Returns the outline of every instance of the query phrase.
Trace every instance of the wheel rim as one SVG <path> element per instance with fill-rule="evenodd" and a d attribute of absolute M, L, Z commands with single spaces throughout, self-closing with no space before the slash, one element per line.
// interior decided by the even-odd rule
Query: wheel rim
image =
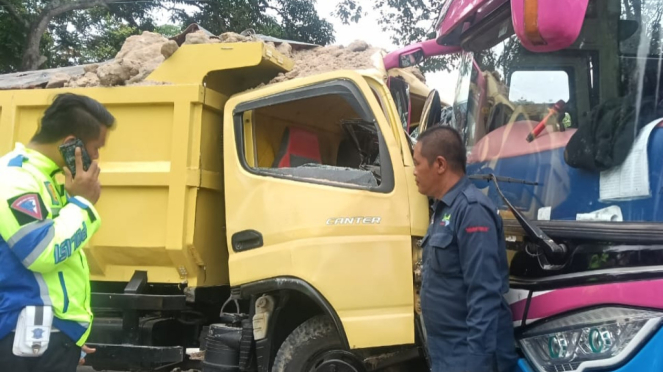
<path fill-rule="evenodd" d="M 364 372 L 365 370 L 361 362 L 351 353 L 343 351 L 329 351 L 312 359 L 305 370 L 311 372 Z"/>

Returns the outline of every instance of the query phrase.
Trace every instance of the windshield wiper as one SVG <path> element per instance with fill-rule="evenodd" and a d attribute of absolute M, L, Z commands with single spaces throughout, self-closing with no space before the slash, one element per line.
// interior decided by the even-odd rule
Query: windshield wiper
<path fill-rule="evenodd" d="M 568 250 L 565 244 L 558 244 L 554 241 L 537 226 L 533 224 L 512 205 L 502 192 L 499 186 L 499 182 L 515 183 L 533 185 L 537 185 L 539 183 L 505 177 L 499 177 L 492 174 L 477 175 L 469 176 L 470 179 L 477 179 L 491 181 L 495 184 L 496 190 L 527 234 L 543 251 L 543 257 L 539 254 L 539 260 L 543 269 L 550 270 L 556 270 L 564 267 L 563 263 Z"/>
<path fill-rule="evenodd" d="M 537 186 L 540 184 L 537 182 L 530 181 L 507 177 L 497 176 L 490 174 L 477 174 L 468 176 L 468 178 L 476 180 L 484 180 L 489 181 L 494 179 L 499 182 L 521 184 Z"/>

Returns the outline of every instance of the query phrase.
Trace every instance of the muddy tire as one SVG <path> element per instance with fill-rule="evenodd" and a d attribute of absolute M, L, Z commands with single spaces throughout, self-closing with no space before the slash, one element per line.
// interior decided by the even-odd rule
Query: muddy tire
<path fill-rule="evenodd" d="M 281 346 L 277 354 L 273 365 L 272 372 L 323 372 L 330 370 L 354 372 L 364 372 L 363 366 L 355 356 L 344 349 L 336 328 L 332 321 L 327 316 L 318 316 L 308 320 L 295 329 L 286 339 Z"/>

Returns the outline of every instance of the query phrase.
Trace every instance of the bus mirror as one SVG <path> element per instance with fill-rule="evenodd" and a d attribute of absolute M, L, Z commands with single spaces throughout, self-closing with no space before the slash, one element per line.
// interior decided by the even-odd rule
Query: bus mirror
<path fill-rule="evenodd" d="M 399 64 L 399 68 L 404 68 L 413 66 L 417 65 L 423 61 L 425 57 L 423 49 L 420 48 L 413 51 L 408 52 L 400 55 Z"/>
<path fill-rule="evenodd" d="M 564 1 L 554 0 L 511 0 L 512 16 L 514 30 L 524 47 L 533 52 L 549 52 L 561 50 L 567 48 L 573 44 L 580 34 L 584 21 L 589 0 Z"/>
<path fill-rule="evenodd" d="M 463 50 L 459 47 L 451 46 L 446 46 L 438 44 L 436 39 L 433 39 L 413 44 L 387 54 L 383 60 L 386 71 L 395 68 L 402 68 L 411 67 L 419 64 L 427 58 L 436 56 L 447 55 L 460 52 Z"/>

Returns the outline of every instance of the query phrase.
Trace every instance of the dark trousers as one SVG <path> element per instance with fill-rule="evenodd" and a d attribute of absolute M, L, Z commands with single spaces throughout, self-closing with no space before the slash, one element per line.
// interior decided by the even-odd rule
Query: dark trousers
<path fill-rule="evenodd" d="M 76 345 L 70 338 L 61 332 L 55 332 L 51 334 L 48 348 L 41 357 L 19 357 L 14 355 L 12 351 L 14 336 L 13 332 L 0 341 L 0 370 L 4 371 L 23 372 L 76 372 L 77 367 L 80 359 L 81 348 Z"/>

